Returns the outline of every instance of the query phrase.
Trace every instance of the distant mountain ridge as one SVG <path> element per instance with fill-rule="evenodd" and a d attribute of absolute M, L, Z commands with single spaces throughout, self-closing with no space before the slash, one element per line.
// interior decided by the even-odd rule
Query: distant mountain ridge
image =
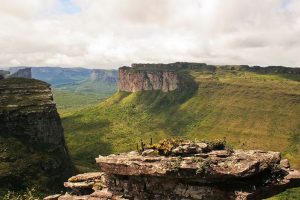
<path fill-rule="evenodd" d="M 75 68 L 53 67 L 33 67 L 31 68 L 32 72 L 32 78 L 44 81 L 50 84 L 55 87 L 57 86 L 69 84 L 73 84 L 81 82 L 87 80 L 99 81 L 105 83 L 116 83 L 118 78 L 118 75 L 117 70 L 92 69 L 84 68 Z M 20 67 L 15 67 L 9 68 L 9 72 L 13 73 L 20 69 L 29 68 L 26 66 L 18 66 Z"/>

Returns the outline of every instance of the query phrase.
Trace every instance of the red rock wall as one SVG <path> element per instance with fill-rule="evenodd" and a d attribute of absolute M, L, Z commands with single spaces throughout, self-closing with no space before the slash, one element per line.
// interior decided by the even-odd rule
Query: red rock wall
<path fill-rule="evenodd" d="M 139 70 L 133 71 L 135 70 L 129 70 L 125 68 L 120 68 L 119 71 L 119 90 L 121 91 L 132 92 L 143 91 L 156 90 L 160 90 L 164 92 L 167 92 L 176 90 L 179 86 L 179 78 L 177 73 L 172 71 L 155 71 Z"/>

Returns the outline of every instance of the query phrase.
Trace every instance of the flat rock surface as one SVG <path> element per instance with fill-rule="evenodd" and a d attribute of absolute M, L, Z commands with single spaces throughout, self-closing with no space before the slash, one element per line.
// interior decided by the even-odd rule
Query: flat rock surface
<path fill-rule="evenodd" d="M 278 152 L 254 150 L 237 150 L 231 153 L 226 153 L 226 151 L 212 151 L 205 154 L 182 157 L 149 156 L 143 156 L 136 153 L 123 154 L 106 156 L 106 157 L 99 156 L 96 161 L 102 171 L 106 173 L 120 175 L 125 175 L 138 176 L 142 175 L 161 176 L 177 176 L 179 172 L 187 171 L 182 178 L 187 178 L 203 176 L 203 173 L 200 173 L 199 168 L 206 172 L 206 177 L 208 176 L 216 178 L 248 177 L 259 173 L 280 162 L 280 153 Z"/>

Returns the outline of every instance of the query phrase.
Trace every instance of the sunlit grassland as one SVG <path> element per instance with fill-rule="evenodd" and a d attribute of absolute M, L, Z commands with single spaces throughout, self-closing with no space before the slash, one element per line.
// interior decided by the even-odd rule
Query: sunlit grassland
<path fill-rule="evenodd" d="M 193 71 L 192 74 L 198 84 L 198 89 L 192 95 L 188 92 L 181 92 L 163 93 L 158 91 L 152 92 L 143 92 L 131 93 L 119 92 L 103 102 L 93 106 L 77 110 L 61 112 L 67 140 L 70 151 L 75 161 L 86 166 L 87 156 L 92 166 L 94 157 L 100 154 L 107 154 L 135 149 L 136 143 L 141 139 L 148 141 L 151 137 L 155 140 L 176 135 L 190 138 L 207 139 L 226 138 L 234 147 L 247 149 L 252 148 L 280 151 L 291 160 L 295 167 L 300 167 L 299 151 L 300 129 L 300 82 L 277 75 L 263 75 L 247 72 L 220 71 L 215 74 Z"/>
<path fill-rule="evenodd" d="M 300 87 L 299 76 L 291 75 L 259 74 L 248 72 L 218 70 L 214 73 L 195 71 L 190 72 L 199 87 L 196 91 L 188 91 L 165 93 L 157 91 L 132 93 L 118 92 L 103 102 L 81 109 L 74 109 L 70 111 L 61 110 L 60 112 L 65 130 L 66 140 L 72 157 L 76 165 L 83 170 L 95 169 L 94 158 L 100 154 L 104 155 L 137 149 L 136 144 L 142 139 L 147 143 L 152 137 L 154 142 L 169 136 L 180 136 L 192 139 L 196 138 L 206 140 L 225 138 L 235 148 L 272 150 L 282 152 L 283 157 L 289 158 L 294 168 L 300 168 Z M 289 196 L 297 195 L 298 190 L 292 190 L 287 192 Z M 276 197 L 283 200 L 287 194 Z"/>

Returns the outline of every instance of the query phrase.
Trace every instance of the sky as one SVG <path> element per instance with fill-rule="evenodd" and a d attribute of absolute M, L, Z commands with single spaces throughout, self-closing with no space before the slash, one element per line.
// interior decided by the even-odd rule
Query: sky
<path fill-rule="evenodd" d="M 273 65 L 300 67 L 300 0 L 294 0 L 139 0 L 0 0 L 0 66 L 62 66 L 67 67 L 116 68 L 133 63 L 204 62 L 210 64 L 242 64 L 266 66 Z"/>

